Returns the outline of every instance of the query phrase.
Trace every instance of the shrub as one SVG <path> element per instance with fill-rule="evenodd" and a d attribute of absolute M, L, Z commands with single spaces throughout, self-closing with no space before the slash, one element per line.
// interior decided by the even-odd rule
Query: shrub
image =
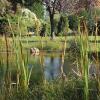
<path fill-rule="evenodd" d="M 68 15 L 69 24 L 69 28 L 74 31 L 76 31 L 78 28 L 78 19 L 76 15 L 70 15 L 69 17 Z"/>
<path fill-rule="evenodd" d="M 65 16 L 61 16 L 57 26 L 57 35 L 60 33 L 62 33 L 62 30 L 63 32 L 66 25 L 66 17 Z"/>
<path fill-rule="evenodd" d="M 43 19 L 43 13 L 44 15 L 43 6 L 42 4 L 38 2 L 35 2 L 31 5 L 33 6 L 28 6 L 30 10 L 34 12 L 38 17 L 39 18 Z"/>
<path fill-rule="evenodd" d="M 91 35 L 95 35 L 96 28 L 96 24 L 95 21 L 96 23 L 95 16 L 99 17 L 100 15 L 99 11 L 100 13 L 100 9 L 93 9 L 95 10 L 90 11 L 92 12 L 84 10 L 80 12 L 78 16 L 81 17 L 83 17 L 87 23 L 88 34 Z M 98 35 L 100 35 L 99 32 L 100 34 L 100 19 L 97 19 L 97 25 L 98 31 Z"/>
<path fill-rule="evenodd" d="M 80 58 L 80 44 L 77 42 L 72 40 L 70 41 L 69 42 L 69 46 L 68 51 L 69 55 L 67 56 L 71 56 L 69 58 L 73 61 L 77 60 L 76 59 L 76 58 Z"/>
<path fill-rule="evenodd" d="M 9 26 L 8 22 L 6 18 L 0 18 L 0 34 L 2 35 L 7 34 L 8 36 L 10 32 L 9 27 Z"/>

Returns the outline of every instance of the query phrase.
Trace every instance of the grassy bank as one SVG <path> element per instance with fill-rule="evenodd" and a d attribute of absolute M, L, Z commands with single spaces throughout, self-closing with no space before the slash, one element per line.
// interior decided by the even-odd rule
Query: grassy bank
<path fill-rule="evenodd" d="M 70 79 L 72 80 L 68 80 L 63 82 L 63 80 L 48 82 L 44 84 L 42 83 L 38 85 L 33 86 L 29 89 L 28 90 L 27 92 L 19 91 L 18 92 L 12 91 L 11 96 L 8 98 L 11 100 L 24 100 L 22 99 L 29 100 L 84 100 L 83 94 L 84 92 L 84 88 L 83 90 L 84 86 L 83 87 L 84 82 L 82 80 Z M 90 99 L 88 100 L 99 100 L 97 96 L 97 92 L 96 85 L 95 86 L 96 82 L 92 80 L 93 81 L 89 81 L 89 97 Z"/>
<path fill-rule="evenodd" d="M 55 39 L 53 40 L 50 39 L 50 37 L 44 37 L 42 38 L 38 36 L 33 36 L 31 37 L 22 37 L 21 40 L 23 48 L 30 49 L 32 47 L 36 47 L 40 49 L 40 50 L 53 51 L 61 51 L 62 49 L 63 44 L 64 40 L 64 37 L 55 37 Z M 95 36 L 97 37 L 93 36 L 88 36 L 88 41 L 89 39 L 88 44 L 89 46 L 88 51 L 92 52 L 97 51 L 99 52 L 100 48 L 100 36 Z M 70 41 L 76 41 L 77 41 L 77 43 L 80 38 L 80 36 L 67 36 L 67 47 L 68 49 L 70 45 Z M 0 37 L 0 51 L 5 51 L 5 39 L 4 37 Z M 8 40 L 9 47 L 9 51 L 13 50 L 12 49 L 12 47 L 13 41 L 12 43 L 12 38 L 9 37 Z M 15 40 L 15 41 L 19 41 L 18 40 L 19 37 L 16 37 Z M 98 46 L 96 48 L 95 41 Z"/>
<path fill-rule="evenodd" d="M 6 60 L 1 59 L 0 64 L 1 67 L 6 66 L 6 70 L 4 76 L 4 80 L 5 84 L 3 83 L 6 90 L 4 92 L 4 96 L 5 96 L 11 100 L 16 96 L 14 100 L 18 99 L 21 100 L 25 98 L 27 100 L 33 98 L 34 98 L 34 100 L 72 100 L 74 96 L 74 100 L 88 100 L 92 98 L 95 100 L 99 100 L 96 98 L 99 98 L 99 94 L 96 92 L 99 92 L 99 79 L 96 75 L 96 78 L 89 77 L 89 73 L 88 72 L 89 68 L 89 64 L 91 63 L 88 58 L 88 53 L 87 51 L 91 50 L 96 49 L 96 51 L 100 49 L 99 48 L 97 42 L 99 41 L 99 37 L 92 37 L 85 35 L 82 34 L 81 36 L 72 36 L 60 37 L 56 37 L 53 41 L 52 39 L 51 41 L 49 37 L 40 38 L 42 37 L 17 37 L 9 38 L 5 36 L 6 37 L 1 37 L 0 42 L 1 46 L 0 47 L 1 51 L 5 51 Z M 55 80 L 51 82 L 47 82 L 44 75 L 44 59 L 43 54 L 39 54 L 39 60 L 40 64 L 35 67 L 41 71 L 37 74 L 40 76 L 38 81 L 36 77 L 34 81 L 34 79 L 31 78 L 36 75 L 34 69 L 34 65 L 32 62 L 31 69 L 29 65 L 30 59 L 30 57 L 27 52 L 25 57 L 24 54 L 24 50 L 26 49 L 30 50 L 31 47 L 36 47 L 40 49 L 41 50 L 53 50 L 58 51 L 62 50 L 61 55 L 60 75 L 58 76 L 57 80 Z M 73 49 L 70 49 L 73 58 L 74 57 L 75 57 L 74 62 L 77 69 L 78 70 L 74 71 L 76 75 L 76 77 L 71 77 L 65 74 L 63 66 L 65 62 L 65 54 L 66 48 L 70 47 L 71 44 L 72 48 Z M 15 60 L 14 64 L 17 66 L 15 76 L 16 77 L 15 84 L 15 90 L 13 90 L 11 73 L 12 73 L 10 68 L 12 64 L 10 66 L 10 56 L 12 56 L 8 53 L 12 51 L 12 52 L 15 52 Z M 77 45 L 79 45 L 79 48 L 80 58 L 75 51 L 77 49 Z M 95 98 L 91 95 L 95 94 Z M 97 60 L 97 64 L 100 64 Z M 70 59 L 70 57 L 67 58 Z M 34 61 L 34 59 L 31 60 Z M 31 74 L 35 73 L 34 74 L 34 75 Z"/>

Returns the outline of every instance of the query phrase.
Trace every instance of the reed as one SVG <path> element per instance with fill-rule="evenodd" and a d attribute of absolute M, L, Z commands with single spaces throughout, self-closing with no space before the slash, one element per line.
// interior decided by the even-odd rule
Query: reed
<path fill-rule="evenodd" d="M 87 23 L 85 19 L 83 19 L 83 25 L 84 29 L 85 30 L 81 31 L 80 32 L 80 28 L 78 28 L 79 30 L 78 30 L 80 34 L 80 39 L 79 37 L 78 41 L 80 44 L 80 52 L 81 56 L 80 61 L 78 60 L 80 64 L 80 70 L 81 68 L 80 72 L 81 74 L 80 75 L 81 77 L 84 81 L 84 100 L 89 100 L 89 77 L 90 79 L 89 73 L 90 75 L 89 70 L 89 66 L 91 62 L 89 59 L 88 55 L 88 51 L 91 51 L 90 45 L 88 31 L 87 26 L 86 22 Z M 98 72 L 99 68 L 99 61 L 98 50 L 99 46 L 98 48 L 98 43 L 97 42 L 98 38 L 97 29 L 98 31 L 97 26 L 97 18 L 96 20 L 96 24 L 95 37 L 94 35 L 95 39 L 94 44 L 95 53 L 97 58 L 94 58 L 94 59 L 96 62 L 96 67 L 97 71 L 96 72 Z M 100 81 L 99 76 L 96 75 L 95 78 L 97 79 L 94 81 L 98 81 L 97 89 L 99 92 L 98 88 L 99 90 L 99 85 Z M 78 27 L 80 27 L 80 23 L 79 26 Z M 93 73 L 95 74 L 97 73 Z"/>
<path fill-rule="evenodd" d="M 22 33 L 20 27 L 20 21 L 22 17 L 21 15 L 18 19 L 18 33 L 19 33 L 17 37 L 14 36 L 14 31 L 13 31 L 11 23 L 9 18 L 8 16 L 8 21 L 11 31 L 13 35 L 12 38 L 13 50 L 15 54 L 15 61 L 17 69 L 16 78 L 16 82 L 15 84 L 17 88 L 17 92 L 19 92 L 21 89 L 22 94 L 23 92 L 25 93 L 29 90 L 35 93 L 30 93 L 29 91 L 29 95 L 33 96 L 33 94 L 35 99 L 35 95 L 39 96 L 41 96 L 41 98 L 39 97 L 40 99 L 44 97 L 46 99 L 63 99 L 67 98 L 66 100 L 68 100 L 68 97 L 66 97 L 66 93 L 68 95 L 70 95 L 70 91 L 72 93 L 70 97 L 72 100 L 73 95 L 77 98 L 75 95 L 79 94 L 80 90 L 82 95 L 82 90 L 84 93 L 84 100 L 88 100 L 90 99 L 89 94 L 90 96 L 89 92 L 91 91 L 89 88 L 89 67 L 90 61 L 88 56 L 89 46 L 89 39 L 87 27 L 86 22 L 87 21 L 83 20 L 84 29 L 81 33 L 80 24 L 80 18 L 78 27 L 79 39 L 75 34 L 74 39 L 77 44 L 77 40 L 79 44 L 80 42 L 79 52 L 80 50 L 80 58 L 76 58 L 76 62 L 78 71 L 78 73 L 75 73 L 80 77 L 78 78 L 82 80 L 81 81 L 79 80 L 73 80 L 73 78 L 72 76 L 70 81 L 68 80 L 65 81 L 66 78 L 63 67 L 65 62 L 65 58 L 67 45 L 67 34 L 69 26 L 68 24 L 68 20 L 66 17 L 67 21 L 67 23 L 64 32 L 65 35 L 64 40 L 61 45 L 62 46 L 61 59 L 61 64 L 60 68 L 61 72 L 61 80 L 53 81 L 52 82 L 52 83 L 47 82 L 44 75 L 44 55 L 42 52 L 39 57 L 40 57 L 41 72 L 42 74 L 41 79 L 42 77 L 42 81 L 35 89 L 35 85 L 32 91 L 30 88 L 30 78 L 32 73 L 33 65 L 29 70 L 29 57 L 28 50 L 26 57 L 24 54 L 22 39 Z M 5 36 L 6 54 L 6 70 L 5 79 L 6 89 L 10 92 L 11 89 L 14 89 L 11 87 L 12 83 L 11 76 L 11 72 L 9 72 L 9 64 L 8 43 L 8 39 L 6 35 Z M 95 39 L 95 43 L 97 58 L 96 62 L 97 66 L 97 70 L 99 70 L 99 62 L 98 55 L 97 51 L 98 51 L 97 37 L 97 30 L 96 28 Z M 98 99 L 99 97 L 100 79 L 99 75 L 96 75 L 96 80 L 98 83 L 97 87 L 98 89 Z M 40 44 L 42 49 L 44 48 L 43 41 L 42 37 L 41 40 L 41 44 Z M 81 89 L 77 87 L 77 82 L 79 86 L 80 85 Z M 0 59 L 1 63 L 5 63 L 1 60 Z M 28 40 L 26 40 L 27 42 L 27 46 L 28 44 Z M 80 100 L 79 96 L 77 100 Z M 79 76 L 78 74 L 79 72 Z M 55 97 L 52 97 L 53 96 Z"/>
<path fill-rule="evenodd" d="M 84 29 L 80 34 L 80 30 L 79 29 L 80 36 L 79 40 L 80 46 L 80 51 L 81 57 L 80 62 L 81 70 L 81 74 L 84 81 L 84 100 L 89 100 L 89 95 L 88 86 L 89 88 L 88 84 L 89 72 L 88 73 L 89 69 L 88 67 L 89 65 L 88 52 L 88 45 L 89 47 L 88 40 L 89 42 L 88 37 L 88 33 L 86 25 L 86 21 L 84 19 L 83 25 Z M 80 27 L 80 26 L 81 25 L 77 26 Z"/>
<path fill-rule="evenodd" d="M 13 48 L 16 56 L 16 60 L 17 72 L 17 81 L 16 79 L 17 83 L 16 81 L 17 87 L 17 89 L 20 88 L 27 90 L 29 85 L 30 78 L 33 66 L 29 71 L 28 67 L 28 59 L 27 61 L 26 63 L 25 60 L 23 52 L 23 48 L 21 40 L 22 36 L 21 38 L 22 34 L 21 36 L 20 22 L 20 21 L 22 17 L 20 16 L 18 19 L 18 30 L 19 36 L 18 34 L 17 38 L 14 36 L 14 32 L 11 25 L 9 18 L 8 17 L 8 22 L 13 35 L 12 37 L 13 43 Z M 27 54 L 27 60 L 28 58 L 28 56 Z"/>
<path fill-rule="evenodd" d="M 11 83 L 10 85 L 11 81 L 11 74 L 9 70 L 9 59 L 8 46 L 8 40 L 6 35 L 5 33 L 5 37 L 6 49 L 6 66 L 5 79 L 5 88 L 6 86 L 5 91 L 5 99 L 7 99 L 9 97 L 11 89 Z"/>
<path fill-rule="evenodd" d="M 96 40 L 98 40 L 98 20 L 96 15 L 97 15 L 95 11 L 95 20 L 96 26 L 95 37 L 95 48 L 96 52 L 95 50 L 96 58 L 95 57 L 96 65 L 96 70 L 97 74 L 96 77 L 97 83 L 98 97 L 99 99 L 100 95 L 99 93 L 100 91 L 100 78 L 99 73 L 100 67 L 99 63 L 100 65 L 99 61 L 99 57 L 98 53 L 99 49 L 100 49 L 97 41 Z"/>
<path fill-rule="evenodd" d="M 61 72 L 61 76 L 64 81 L 66 78 L 66 76 L 63 69 L 65 57 L 67 45 L 67 33 L 69 29 L 69 26 L 68 17 L 66 17 L 66 24 L 64 28 L 64 36 L 65 34 L 64 38 L 64 42 L 62 42 L 62 47 L 61 60 L 61 67 L 60 65 Z"/>

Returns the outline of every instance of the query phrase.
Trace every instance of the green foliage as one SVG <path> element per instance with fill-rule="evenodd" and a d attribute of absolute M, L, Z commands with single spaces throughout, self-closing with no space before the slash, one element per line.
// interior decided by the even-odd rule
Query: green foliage
<path fill-rule="evenodd" d="M 7 18 L 5 19 L 9 20 L 9 23 L 10 35 L 14 35 L 12 34 L 17 35 L 21 35 L 19 34 L 24 35 L 27 33 L 27 29 L 28 23 L 24 21 L 25 20 L 20 17 L 22 16 L 15 14 L 17 15 L 10 16 L 12 15 L 7 16 Z"/>
<path fill-rule="evenodd" d="M 6 18 L 0 18 L 0 33 L 1 35 L 5 34 L 9 34 L 10 30 L 9 31 L 9 26 L 8 22 Z"/>
<path fill-rule="evenodd" d="M 74 40 L 70 40 L 69 43 L 69 48 L 67 49 L 68 53 L 69 53 L 68 58 L 72 60 L 70 61 L 77 61 L 75 60 L 80 59 L 81 54 L 80 53 L 80 43 L 79 42 Z"/>
<path fill-rule="evenodd" d="M 50 36 L 50 23 L 51 22 L 42 20 L 42 25 L 40 26 L 45 25 L 46 25 L 46 30 L 45 34 L 46 36 Z"/>
<path fill-rule="evenodd" d="M 59 19 L 60 18 L 54 18 L 54 30 L 57 35 L 57 29 L 58 31 L 57 27 Z"/>
<path fill-rule="evenodd" d="M 40 21 L 39 20 L 35 21 L 35 19 L 31 17 L 29 18 L 25 18 L 25 16 L 22 16 L 21 13 L 19 14 L 14 14 L 16 15 L 10 14 L 9 14 L 5 17 L 1 17 L 0 20 L 0 32 L 1 30 L 0 34 L 4 34 L 7 33 L 9 35 L 13 35 L 11 34 L 17 35 L 21 34 L 22 35 L 27 35 L 28 33 L 27 27 L 28 29 L 28 27 L 32 27 L 37 31 L 35 32 L 39 31 L 40 25 Z M 8 22 L 9 19 L 9 24 Z"/>
<path fill-rule="evenodd" d="M 63 32 L 66 26 L 67 20 L 66 21 L 67 17 L 68 16 L 61 15 L 61 16 L 58 23 L 57 30 L 58 35 L 60 32 Z"/>
<path fill-rule="evenodd" d="M 0 20 L 0 32 L 1 30 L 0 34 L 6 34 L 11 35 L 11 34 L 17 35 L 19 33 L 18 30 L 18 17 L 20 16 L 14 15 L 15 16 L 8 14 L 10 15 L 8 15 L 5 17 L 1 17 Z M 10 22 L 11 26 L 10 28 L 9 23 Z M 20 26 L 23 27 L 25 26 Z M 9 18 L 9 22 L 8 21 Z M 12 33 L 12 32 L 13 32 L 14 33 Z"/>
<path fill-rule="evenodd" d="M 84 20 L 82 21 L 87 23 L 88 34 L 91 35 L 95 35 L 96 29 L 97 28 L 99 29 L 98 30 L 98 35 L 99 33 L 100 28 L 99 25 L 100 27 L 99 23 L 100 25 L 99 21 L 100 19 L 98 19 L 99 15 L 100 17 L 99 12 L 100 10 L 98 9 L 93 9 L 92 11 L 88 11 L 84 10 L 79 13 L 79 17 L 83 19 L 79 19 L 82 20 Z M 96 27 L 96 19 L 97 21 L 97 27 Z M 96 18 L 97 16 L 97 19 Z"/>
<path fill-rule="evenodd" d="M 87 10 L 83 10 L 79 13 L 79 17 L 83 17 L 87 19 L 89 15 L 89 12 L 85 11 Z"/>
<path fill-rule="evenodd" d="M 48 82 L 45 84 L 36 85 L 32 87 L 31 88 L 30 90 L 29 88 L 27 92 L 19 91 L 18 92 L 14 91 L 11 96 L 11 100 L 18 100 L 16 99 L 23 100 L 21 99 L 30 100 L 81 100 L 79 99 L 84 100 L 83 95 L 84 90 L 83 89 L 84 85 L 83 87 L 84 82 L 81 80 L 71 79 L 73 80 L 69 80 L 68 82 L 63 82 L 62 80 L 49 82 L 48 84 Z M 97 94 L 95 93 L 96 92 L 91 90 L 89 94 L 90 94 L 90 99 L 97 100 Z M 95 85 L 95 83 L 91 81 L 88 83 L 91 84 Z M 92 89 L 92 86 L 91 87 Z M 94 88 L 95 90 L 95 87 Z"/>
<path fill-rule="evenodd" d="M 39 31 L 40 26 L 40 22 L 39 19 L 36 23 L 34 19 L 29 16 L 27 17 L 29 18 L 25 19 L 25 16 L 21 15 L 21 11 L 23 7 L 23 5 L 26 7 L 30 8 L 30 9 L 36 13 L 39 18 L 42 18 L 43 14 L 43 9 L 42 11 L 43 7 L 42 4 L 39 2 L 42 0 L 31 0 L 29 1 L 25 0 L 23 3 L 23 0 L 15 0 L 7 1 L 5 0 L 4 2 L 0 1 L 2 6 L 0 6 L 0 28 L 1 32 L 0 34 L 2 34 L 6 32 L 7 32 L 8 35 L 11 35 L 12 33 L 16 35 L 20 34 L 19 33 L 23 35 L 27 34 L 27 27 L 32 27 L 34 28 L 36 33 L 40 32 Z M 10 22 L 11 26 L 9 26 L 9 24 Z M 3 27 L 4 25 L 5 22 L 5 27 Z M 8 20 L 9 18 L 9 22 L 8 24 Z"/>
<path fill-rule="evenodd" d="M 29 9 L 34 12 L 37 16 L 39 18 L 43 19 L 43 13 L 44 15 L 43 6 L 41 3 L 39 3 L 36 2 L 31 5 L 33 6 L 29 6 Z"/>
<path fill-rule="evenodd" d="M 94 12 L 97 14 L 95 15 L 100 17 L 100 8 L 96 8 L 95 7 Z"/>
<path fill-rule="evenodd" d="M 72 30 L 77 30 L 78 28 L 78 19 L 76 15 L 70 15 L 69 17 L 68 15 L 69 24 L 69 28 Z"/>

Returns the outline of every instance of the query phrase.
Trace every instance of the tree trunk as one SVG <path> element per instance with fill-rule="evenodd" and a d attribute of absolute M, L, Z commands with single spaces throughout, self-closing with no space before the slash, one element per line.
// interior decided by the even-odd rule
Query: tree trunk
<path fill-rule="evenodd" d="M 54 14 L 51 14 L 50 17 L 51 30 L 51 39 L 54 39 L 55 35 L 54 30 L 55 29 L 54 22 Z"/>

